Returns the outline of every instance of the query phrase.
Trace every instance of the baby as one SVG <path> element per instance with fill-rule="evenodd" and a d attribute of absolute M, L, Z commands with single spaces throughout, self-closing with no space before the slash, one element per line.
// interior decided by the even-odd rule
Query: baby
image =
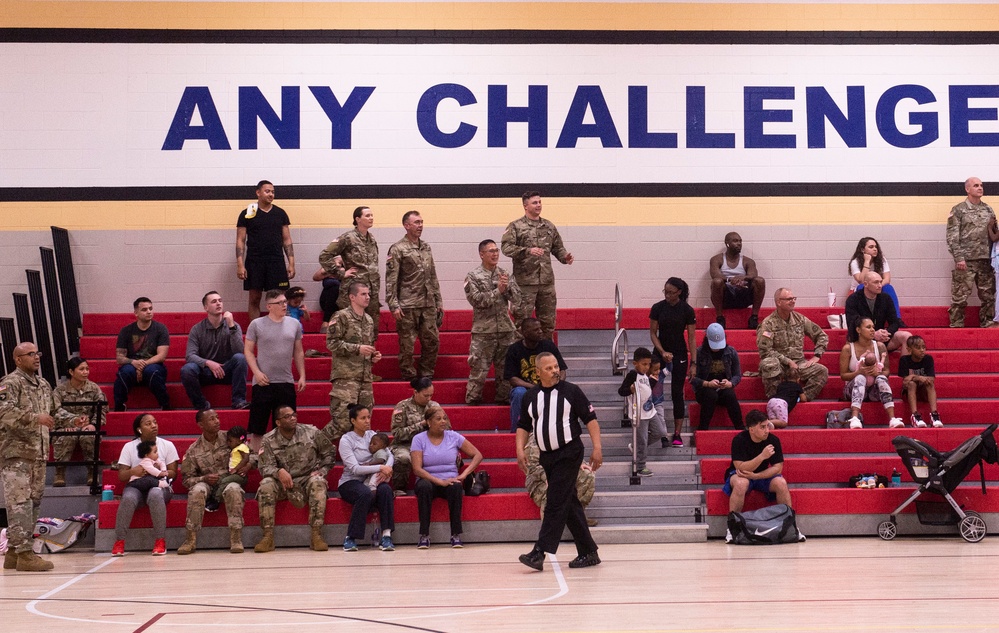
<path fill-rule="evenodd" d="M 285 296 L 288 302 L 287 311 L 287 315 L 304 323 L 310 320 L 310 314 L 304 304 L 306 292 L 302 287 L 296 286 L 290 288 L 285 292 Z"/>
<path fill-rule="evenodd" d="M 249 460 L 250 449 L 246 443 L 246 430 L 242 427 L 237 425 L 228 430 L 226 436 L 227 445 L 231 451 L 228 466 L 228 475 L 221 478 L 213 493 L 206 501 L 205 510 L 211 512 L 218 510 L 223 500 L 223 492 L 230 482 L 235 482 L 244 487 L 248 478 L 240 473 L 244 470 L 244 466 Z"/>
<path fill-rule="evenodd" d="M 799 402 L 808 401 L 798 380 L 798 371 L 793 367 L 787 367 L 773 397 L 768 400 L 766 411 L 770 429 L 787 427 L 790 413 Z"/>
<path fill-rule="evenodd" d="M 144 441 L 137 444 L 137 453 L 140 458 L 139 464 L 147 474 L 140 476 L 132 475 L 127 485 L 145 493 L 154 487 L 167 488 L 171 485 L 167 480 L 168 472 L 165 465 L 159 458 L 158 449 L 155 441 Z"/>
<path fill-rule="evenodd" d="M 372 455 L 371 459 L 367 461 L 364 465 L 383 465 L 387 462 L 389 455 L 388 444 L 389 446 L 389 439 L 386 433 L 377 433 L 371 437 L 369 444 L 369 451 Z M 372 473 L 365 482 L 371 490 L 375 490 L 380 482 L 379 479 L 380 473 Z"/>

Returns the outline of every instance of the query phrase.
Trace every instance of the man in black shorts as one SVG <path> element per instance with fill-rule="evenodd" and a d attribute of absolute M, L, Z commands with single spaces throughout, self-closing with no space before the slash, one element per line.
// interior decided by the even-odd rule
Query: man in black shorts
<path fill-rule="evenodd" d="M 744 505 L 746 494 L 753 489 L 763 493 L 769 502 L 775 501 L 791 506 L 791 500 L 786 480 L 781 476 L 784 460 L 780 440 L 770 431 L 766 414 L 758 410 L 747 412 L 745 423 L 747 427 L 733 437 L 731 448 L 732 461 L 726 475 L 726 481 L 722 490 L 730 497 L 729 507 L 731 512 L 741 512 Z"/>
<path fill-rule="evenodd" d="M 757 267 L 754 260 L 741 254 L 742 246 L 742 238 L 738 233 L 730 232 L 725 237 L 726 252 L 712 256 L 709 262 L 709 268 L 711 279 L 711 300 L 716 312 L 716 321 L 726 328 L 726 322 L 722 309 L 737 309 L 752 306 L 752 312 L 747 325 L 748 329 L 757 329 L 759 324 L 759 312 L 765 293 L 765 279 L 758 275 Z"/>
<path fill-rule="evenodd" d="M 249 318 L 253 320 L 260 316 L 260 301 L 263 291 L 274 289 L 288 290 L 290 279 L 295 277 L 295 262 L 294 251 L 290 230 L 290 221 L 284 209 L 272 204 L 274 199 L 274 185 L 266 180 L 261 180 L 256 187 L 257 202 L 250 205 L 240 213 L 237 223 L 236 253 L 237 277 L 244 281 L 244 290 L 249 291 L 248 308 Z M 287 255 L 287 268 L 284 261 Z"/>

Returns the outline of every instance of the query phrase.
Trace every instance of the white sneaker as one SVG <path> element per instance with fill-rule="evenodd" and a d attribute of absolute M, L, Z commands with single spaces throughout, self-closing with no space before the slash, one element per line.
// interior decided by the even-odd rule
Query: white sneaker
<path fill-rule="evenodd" d="M 926 422 L 924 421 L 919 413 L 913 413 L 910 418 L 912 427 L 917 428 L 926 428 L 927 426 Z"/>
<path fill-rule="evenodd" d="M 850 429 L 862 429 L 863 425 L 859 418 L 855 416 L 848 419 Z"/>
<path fill-rule="evenodd" d="M 727 529 L 726 532 L 725 539 L 725 543 L 729 543 L 733 541 L 733 537 L 729 529 Z"/>
<path fill-rule="evenodd" d="M 889 420 L 889 428 L 899 428 L 905 426 L 904 421 L 900 418 L 894 417 Z M 925 421 L 922 426 L 925 427 Z"/>
<path fill-rule="evenodd" d="M 940 418 L 938 413 L 932 411 L 931 415 L 932 425 L 935 428 L 941 428 L 944 426 Z"/>

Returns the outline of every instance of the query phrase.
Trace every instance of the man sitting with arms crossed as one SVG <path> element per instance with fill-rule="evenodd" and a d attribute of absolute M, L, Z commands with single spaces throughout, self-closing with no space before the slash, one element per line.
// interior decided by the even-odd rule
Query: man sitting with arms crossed
<path fill-rule="evenodd" d="M 855 327 L 858 319 L 866 317 L 872 319 L 876 331 L 874 340 L 885 345 L 888 352 L 892 352 L 904 346 L 911 333 L 899 329 L 906 326 L 897 313 L 893 302 L 890 297 L 882 293 L 883 280 L 880 274 L 872 271 L 865 275 L 863 288 L 859 289 L 846 299 L 845 308 L 848 331 Z"/>
<path fill-rule="evenodd" d="M 202 301 L 207 317 L 192 327 L 188 337 L 186 349 L 186 363 L 181 369 L 181 381 L 194 408 L 200 410 L 212 409 L 210 403 L 205 399 L 201 386 L 213 384 L 231 384 L 231 404 L 233 409 L 245 409 L 250 405 L 246 402 L 247 362 L 243 353 L 244 344 L 240 325 L 234 321 L 231 312 L 225 311 L 221 295 L 215 291 L 210 291 L 204 295 Z"/>

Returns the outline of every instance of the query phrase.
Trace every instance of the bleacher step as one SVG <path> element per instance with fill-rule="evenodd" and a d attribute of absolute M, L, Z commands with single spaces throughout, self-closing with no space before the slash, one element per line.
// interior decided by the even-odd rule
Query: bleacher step
<path fill-rule="evenodd" d="M 610 525 L 600 525 L 590 529 L 594 539 L 599 545 L 614 544 L 646 544 L 703 542 L 707 540 L 708 526 L 705 522 L 689 524 L 648 525 L 634 524 Z"/>

